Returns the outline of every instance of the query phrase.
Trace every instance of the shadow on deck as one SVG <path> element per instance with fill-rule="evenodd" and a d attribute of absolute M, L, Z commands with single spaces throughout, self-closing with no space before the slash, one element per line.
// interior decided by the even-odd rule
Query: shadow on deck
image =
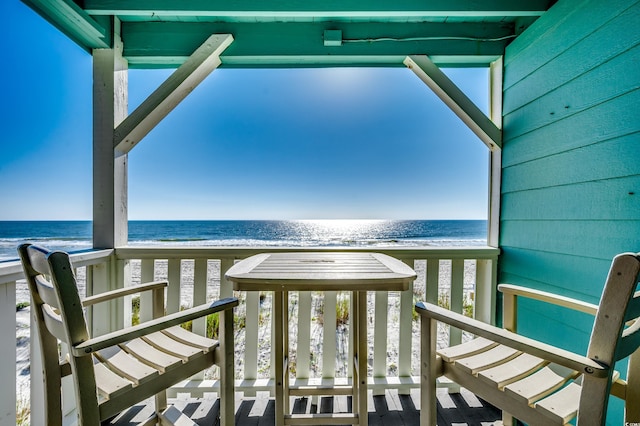
<path fill-rule="evenodd" d="M 486 426 L 492 424 L 502 416 L 499 410 L 465 390 L 455 394 L 448 394 L 445 389 L 439 389 L 437 394 L 438 404 L 438 425 L 475 426 Z M 376 426 L 388 425 L 393 426 L 419 426 L 420 393 L 417 389 L 411 391 L 411 395 L 400 395 L 394 390 L 387 390 L 385 395 L 373 396 L 369 392 L 369 411 L 368 415 L 369 425 Z M 274 418 L 275 406 L 274 399 L 266 392 L 258 392 L 256 397 L 245 397 L 239 392 L 236 396 L 236 426 L 270 426 L 275 424 Z M 199 425 L 218 425 L 219 400 L 212 398 L 202 399 L 182 399 L 172 400 L 173 404 Z M 348 412 L 351 408 L 351 397 L 320 397 L 312 404 L 311 398 L 291 398 L 292 413 L 315 413 Z M 114 420 L 111 425 L 124 426 L 134 424 L 147 417 L 153 408 L 152 404 L 133 407 L 129 412 Z"/>

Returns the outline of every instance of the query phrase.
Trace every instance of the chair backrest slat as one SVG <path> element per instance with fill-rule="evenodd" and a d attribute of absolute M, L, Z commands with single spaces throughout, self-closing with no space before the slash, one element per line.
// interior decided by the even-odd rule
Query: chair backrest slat
<path fill-rule="evenodd" d="M 59 308 L 57 297 L 55 289 L 50 281 L 43 275 L 36 275 L 34 279 L 35 286 L 39 296 L 45 304 L 49 305 L 57 309 Z"/>
<path fill-rule="evenodd" d="M 50 306 L 46 304 L 42 306 L 43 317 L 47 330 L 55 337 L 59 340 L 63 342 L 67 343 L 67 337 L 65 331 L 64 325 L 61 318 L 59 314 L 54 311 Z"/>
<path fill-rule="evenodd" d="M 31 275 L 39 274 L 44 275 L 50 275 L 50 271 L 49 264 L 47 259 L 49 252 L 39 247 L 31 245 L 27 245 L 26 248 L 26 252 L 28 256 L 29 263 L 28 264 L 31 269 Z"/>

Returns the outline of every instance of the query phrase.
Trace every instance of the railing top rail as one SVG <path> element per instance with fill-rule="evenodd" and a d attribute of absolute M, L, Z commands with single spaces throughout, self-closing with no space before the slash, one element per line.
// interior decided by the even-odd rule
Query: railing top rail
<path fill-rule="evenodd" d="M 336 252 L 380 252 L 401 259 L 427 259 L 431 258 L 460 259 L 479 259 L 496 260 L 500 252 L 498 248 L 486 246 L 450 247 L 369 247 L 365 248 L 357 247 L 224 247 L 175 247 L 123 246 L 115 249 L 116 259 L 161 259 L 184 258 L 190 259 L 201 258 L 232 259 L 239 259 L 248 257 L 257 253 L 268 252 L 272 253 L 277 252 L 331 251 Z"/>
<path fill-rule="evenodd" d="M 97 250 L 91 249 L 70 253 L 71 260 L 74 267 L 81 267 L 101 263 L 115 252 L 113 249 L 99 249 Z M 22 266 L 19 260 L 11 260 L 9 261 L 0 262 L 0 284 L 11 282 L 24 278 Z"/>
<path fill-rule="evenodd" d="M 168 246 L 164 247 L 124 246 L 113 249 L 92 249 L 70 253 L 72 262 L 75 267 L 79 267 L 101 263 L 110 256 L 114 255 L 119 259 L 194 259 L 198 258 L 217 259 L 242 259 L 261 252 L 293 252 L 316 251 L 362 252 L 377 252 L 384 253 L 399 259 L 476 259 L 495 260 L 500 253 L 500 249 L 487 246 L 433 247 L 428 246 L 416 247 L 270 247 L 184 247 Z M 23 278 L 22 267 L 19 260 L 0 262 L 0 284 L 16 281 Z"/>

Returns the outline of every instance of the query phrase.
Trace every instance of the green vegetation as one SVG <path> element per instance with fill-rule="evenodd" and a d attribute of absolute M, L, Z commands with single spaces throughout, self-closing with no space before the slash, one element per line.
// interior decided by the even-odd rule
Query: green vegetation
<path fill-rule="evenodd" d="M 213 339 L 218 339 L 219 333 L 219 312 L 206 316 L 206 336 Z M 132 325 L 137 325 L 140 321 L 140 296 L 132 297 Z M 237 330 L 246 327 L 246 322 L 245 318 L 234 314 L 234 326 Z M 189 321 L 180 325 L 187 330 L 192 331 L 193 325 L 193 321 Z M 186 310 L 187 306 L 181 306 L 180 310 Z"/>
<path fill-rule="evenodd" d="M 20 302 L 16 304 L 16 312 L 20 311 L 28 307 L 31 304 L 28 302 Z"/>
<path fill-rule="evenodd" d="M 30 423 L 30 404 L 29 395 L 24 396 L 24 388 L 21 388 L 20 392 L 17 394 L 16 403 L 16 426 L 28 426 Z"/>
<path fill-rule="evenodd" d="M 343 325 L 347 325 L 349 318 L 349 300 L 344 293 L 339 293 L 337 298 L 336 307 L 336 326 Z"/>

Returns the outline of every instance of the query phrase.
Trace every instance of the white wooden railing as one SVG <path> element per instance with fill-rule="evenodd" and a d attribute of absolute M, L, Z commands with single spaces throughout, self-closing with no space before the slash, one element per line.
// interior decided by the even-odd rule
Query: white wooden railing
<path fill-rule="evenodd" d="M 419 275 L 413 286 L 405 292 L 372 292 L 369 297 L 369 356 L 370 360 L 369 383 L 375 394 L 391 387 L 404 392 L 418 385 L 418 324 L 414 316 L 414 303 L 418 300 L 444 304 L 454 311 L 467 313 L 487 322 L 494 323 L 497 249 L 488 247 L 412 247 L 408 248 L 378 248 L 374 250 L 396 257 L 414 268 Z M 185 305 L 195 305 L 233 294 L 231 283 L 224 279 L 224 274 L 236 261 L 261 252 L 322 250 L 357 251 L 374 251 L 365 249 L 259 248 L 120 247 L 114 250 L 93 251 L 71 255 L 79 282 L 88 295 L 143 281 L 166 279 L 169 283 L 167 294 L 167 312 L 175 312 Z M 350 374 L 348 339 L 348 293 L 328 292 L 324 294 L 309 292 L 290 293 L 291 375 L 298 383 L 315 382 L 338 385 L 348 382 Z M 273 388 L 269 346 L 271 331 L 271 294 L 235 293 L 242 302 L 236 310 L 236 388 L 248 395 Z M 5 341 L 13 340 L 15 332 L 16 283 L 23 278 L 19 262 L 0 262 L 0 332 Z M 0 406 L 0 424 L 12 424 L 16 413 L 16 372 L 12 362 L 17 358 L 13 345 L 0 345 Z M 126 302 L 98 307 L 86 314 L 95 334 L 107 332 L 131 321 L 131 304 Z M 31 424 L 38 424 L 37 412 L 42 412 L 38 368 L 38 357 L 31 344 Z M 208 392 L 216 392 L 217 383 L 215 376 L 201 375 L 195 379 L 175 387 L 171 393 L 188 392 L 196 397 Z M 442 331 L 442 337 L 454 343 L 461 341 L 460 333 Z M 149 317 L 149 302 L 142 297 L 140 317 L 142 321 Z M 205 333 L 205 320 L 193 323 L 194 331 Z"/>

